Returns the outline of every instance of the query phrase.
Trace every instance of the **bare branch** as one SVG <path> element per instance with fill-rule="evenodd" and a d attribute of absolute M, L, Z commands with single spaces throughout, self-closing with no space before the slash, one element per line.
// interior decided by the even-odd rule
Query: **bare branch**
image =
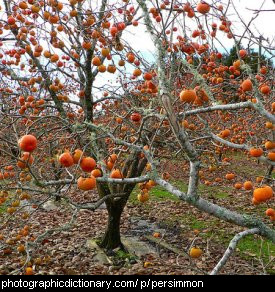
<path fill-rule="evenodd" d="M 253 228 L 239 233 L 235 235 L 233 239 L 230 241 L 229 245 L 220 261 L 218 263 L 211 272 L 210 275 L 214 275 L 218 274 L 220 270 L 221 270 L 228 260 L 234 251 L 239 241 L 244 237 L 248 235 L 260 233 L 258 228 Z"/>

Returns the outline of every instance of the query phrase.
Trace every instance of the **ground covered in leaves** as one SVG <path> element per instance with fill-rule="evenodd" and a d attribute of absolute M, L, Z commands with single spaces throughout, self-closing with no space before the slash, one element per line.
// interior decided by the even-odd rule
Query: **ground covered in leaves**
<path fill-rule="evenodd" d="M 40 248 L 36 250 L 33 265 L 35 274 L 181 274 L 206 274 L 210 272 L 220 259 L 233 236 L 244 229 L 217 219 L 199 211 L 176 198 L 159 187 L 155 187 L 150 194 L 150 200 L 142 205 L 137 199 L 138 188 L 134 191 L 123 213 L 121 225 L 121 233 L 124 238 L 134 238 L 149 247 L 148 253 L 137 256 L 119 251 L 100 258 L 97 250 L 90 247 L 87 241 L 100 238 L 104 232 L 107 220 L 107 212 L 105 208 L 101 208 L 93 212 L 86 210 L 81 210 L 77 217 L 76 223 L 72 228 L 61 233 L 56 232 L 43 240 Z M 250 159 L 246 161 L 238 155 L 232 154 L 230 160 L 221 168 L 205 168 L 201 181 L 200 190 L 202 197 L 233 210 L 260 217 L 268 224 L 273 225 L 264 215 L 267 205 L 255 206 L 251 204 L 252 192 L 234 189 L 234 183 L 249 180 L 265 173 L 265 167 Z M 236 251 L 220 273 L 226 274 L 275 274 L 275 248 L 274 244 L 256 235 L 247 237 L 241 240 Z M 70 221 L 72 213 L 71 207 L 62 201 L 54 205 L 53 210 L 40 208 L 28 223 L 31 227 L 29 238 L 34 240 L 41 233 L 50 228 L 56 228 Z M 184 191 L 187 187 L 188 168 L 184 162 L 167 161 L 163 170 L 171 174 L 170 181 Z M 26 259 L 26 254 L 20 254 L 16 250 L 9 253 L 0 253 L 0 274 L 10 274 L 20 268 Z M 97 197 L 96 193 L 87 195 L 76 191 L 70 195 L 76 202 L 95 201 Z M 203 255 L 198 259 L 190 259 L 187 252 L 191 246 L 199 246 L 203 251 Z M 234 170 L 237 175 L 235 181 L 225 181 L 225 174 Z M 156 243 L 152 239 L 152 235 L 157 231 L 161 234 Z M 11 234 L 16 228 L 16 222 L 10 222 L 9 227 Z M 6 219 L 3 212 L 1 218 L 2 224 Z M 219 182 L 214 181 L 218 177 L 222 178 Z"/>

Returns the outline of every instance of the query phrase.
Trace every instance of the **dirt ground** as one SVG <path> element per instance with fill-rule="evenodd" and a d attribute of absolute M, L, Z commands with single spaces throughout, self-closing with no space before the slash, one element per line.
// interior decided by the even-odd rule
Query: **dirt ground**
<path fill-rule="evenodd" d="M 105 208 L 101 208 L 93 212 L 86 210 L 81 210 L 74 225 L 71 229 L 61 232 L 56 232 L 42 241 L 42 245 L 35 252 L 34 263 L 33 267 L 36 274 L 165 274 L 169 275 L 180 274 L 206 274 L 210 272 L 220 259 L 233 235 L 245 229 L 219 220 L 201 212 L 174 197 L 161 188 L 157 187 L 152 190 L 149 201 L 143 204 L 136 200 L 138 190 L 134 191 L 123 213 L 121 224 L 121 235 L 128 240 L 135 240 L 141 249 L 127 253 L 118 251 L 108 255 L 99 256 L 99 250 L 91 247 L 86 241 L 100 238 L 104 232 L 107 220 L 107 212 Z M 207 171 L 200 187 L 201 196 L 236 211 L 241 211 L 254 216 L 259 216 L 270 225 L 272 224 L 264 214 L 266 206 L 255 206 L 251 204 L 252 192 L 234 189 L 234 183 L 238 181 L 242 182 L 256 175 L 263 174 L 264 168 L 255 161 L 250 160 L 250 165 L 243 163 L 241 168 L 239 161 L 240 157 L 236 155 L 231 158 L 230 162 L 221 169 Z M 223 274 L 275 274 L 275 247 L 272 243 L 257 236 L 250 236 L 240 242 L 236 251 L 221 272 Z M 53 205 L 54 210 L 39 208 L 28 223 L 31 227 L 29 238 L 36 237 L 48 228 L 56 228 L 71 220 L 72 208 L 63 202 Z M 9 274 L 18 269 L 26 259 L 26 255 L 14 251 L 8 255 L 1 253 L 0 258 L 0 274 Z M 187 174 L 184 163 L 170 161 L 165 164 L 165 170 L 171 174 L 171 181 L 184 191 L 187 184 Z M 70 195 L 73 200 L 78 202 L 89 201 L 95 201 L 97 197 L 96 193 L 85 194 L 80 192 L 75 192 Z M 193 260 L 187 255 L 191 244 L 200 247 L 203 251 L 202 257 Z M 233 168 L 238 174 L 233 182 L 224 179 L 226 173 Z M 150 239 L 154 232 L 159 232 L 160 236 L 158 244 Z M 16 221 L 10 221 L 9 226 L 11 233 L 16 231 Z M 214 182 L 216 176 L 222 177 L 222 181 L 218 183 Z M 212 181 L 211 185 L 205 185 L 204 180 Z M 2 234 L 7 236 L 7 229 Z M 4 214 L 1 221 L 5 221 Z"/>

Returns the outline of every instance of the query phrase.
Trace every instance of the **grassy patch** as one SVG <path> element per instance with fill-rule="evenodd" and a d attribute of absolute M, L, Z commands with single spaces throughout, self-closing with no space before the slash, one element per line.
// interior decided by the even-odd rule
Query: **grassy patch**
<path fill-rule="evenodd" d="M 137 258 L 136 256 L 126 252 L 122 250 L 117 250 L 114 255 L 111 256 L 111 259 L 114 267 L 115 266 L 121 267 L 124 266 L 129 266 L 129 264 L 137 263 L 136 262 Z"/>
<path fill-rule="evenodd" d="M 207 219 L 208 218 L 197 218 L 196 215 L 187 212 L 182 215 L 169 216 L 165 221 L 165 223 L 169 223 L 173 226 L 175 221 L 180 221 L 184 226 L 182 232 L 186 232 L 188 230 L 197 229 L 201 231 L 199 235 L 203 238 L 211 238 L 214 242 L 219 244 L 223 246 L 224 252 L 232 239 L 236 233 L 235 229 L 233 230 L 223 222 L 216 218 L 211 217 Z M 258 236 L 251 235 L 244 238 L 238 243 L 237 248 L 240 257 L 246 260 L 256 259 L 261 258 L 265 264 L 268 263 L 271 258 L 275 256 L 275 245 L 271 242 Z M 227 193 L 220 192 L 215 195 L 222 197 L 227 196 Z M 270 269 L 266 271 L 270 274 L 275 273 L 275 272 Z"/>
<path fill-rule="evenodd" d="M 126 252 L 122 250 L 118 250 L 117 252 L 116 250 L 114 257 L 117 259 L 124 260 L 128 259 L 131 260 L 135 260 L 137 257 Z"/>
<path fill-rule="evenodd" d="M 0 207 L 0 214 L 4 213 L 4 211 L 5 213 L 8 207 L 8 204 L 9 200 L 7 200 L 7 201 L 1 204 Z"/>
<path fill-rule="evenodd" d="M 243 152 L 239 151 L 235 152 L 227 153 L 225 156 L 233 158 L 238 161 L 243 161 L 243 160 L 245 156 L 245 154 Z"/>
<path fill-rule="evenodd" d="M 275 256 L 275 245 L 270 241 L 263 239 L 262 239 L 258 236 L 249 235 L 239 241 L 238 246 L 239 250 L 244 254 L 246 254 L 259 257 L 260 256 L 264 256 L 262 257 L 268 259 L 269 256 Z"/>
<path fill-rule="evenodd" d="M 190 225 L 192 229 L 196 229 L 201 230 L 206 228 L 207 226 L 205 222 L 195 219 L 193 220 L 192 220 Z"/>
<path fill-rule="evenodd" d="M 229 196 L 228 192 L 225 191 L 223 187 L 219 186 L 207 186 L 203 184 L 200 184 L 199 187 L 199 191 L 208 195 L 212 195 L 214 197 L 218 199 L 222 199 L 230 197 Z"/>
<path fill-rule="evenodd" d="M 239 242 L 237 247 L 240 252 L 240 256 L 245 259 L 250 259 L 251 257 L 255 257 L 263 260 L 264 264 L 267 264 L 271 259 L 271 258 L 275 256 L 275 246 L 271 241 L 264 239 L 263 239 L 258 236 L 248 235 L 250 236 L 248 236 L 244 238 Z M 270 274 L 275 274 L 275 270 L 269 269 L 266 271 Z"/>
<path fill-rule="evenodd" d="M 174 195 L 170 193 L 163 188 L 159 186 L 155 186 L 155 187 L 151 189 L 149 193 L 151 197 L 151 199 L 156 200 L 166 200 L 179 201 L 179 199 Z M 205 193 L 213 195 L 216 198 L 221 199 L 226 198 L 228 197 L 228 193 L 224 191 L 221 187 L 222 186 L 207 186 L 203 184 L 199 184 L 199 192 L 201 193 Z M 181 191 L 185 193 L 187 192 L 188 188 L 188 184 L 182 181 L 176 180 L 178 181 L 171 181 L 172 186 L 173 185 Z M 139 190 L 137 186 L 133 191 L 130 197 L 130 202 L 132 203 L 136 203 L 138 202 L 137 197 Z"/>
<path fill-rule="evenodd" d="M 163 188 L 159 186 L 155 186 L 149 191 L 150 199 L 163 201 L 164 200 L 179 201 L 179 199 L 174 195 L 167 191 Z M 140 191 L 138 187 L 136 187 L 132 192 L 129 199 L 130 202 L 136 204 L 140 202 L 137 199 L 137 195 L 138 195 Z"/>
<path fill-rule="evenodd" d="M 245 237 L 239 241 L 236 248 L 239 253 L 240 257 L 247 260 L 254 258 L 262 259 L 265 264 L 269 262 L 271 258 L 275 256 L 275 245 L 270 241 L 257 236 L 250 235 Z M 220 243 L 224 246 L 224 250 L 227 248 L 229 243 L 233 238 L 235 233 L 231 234 L 229 230 L 221 229 L 217 229 L 205 233 L 201 233 L 201 236 L 208 238 L 212 236 L 214 241 Z M 268 273 L 275 273 L 275 270 L 268 270 Z M 208 226 L 209 226 L 209 223 L 204 223 Z"/>
<path fill-rule="evenodd" d="M 195 215 L 188 213 L 183 213 L 185 214 L 181 216 L 177 215 L 173 217 L 174 220 L 178 220 L 183 224 L 189 229 L 196 229 L 201 230 L 205 229 L 209 227 L 209 223 L 206 222 L 201 219 L 201 220 L 196 217 Z"/>
<path fill-rule="evenodd" d="M 139 192 L 139 188 L 136 186 L 130 195 L 129 200 L 129 202 L 133 204 L 137 204 L 138 203 L 137 196 Z"/>
<path fill-rule="evenodd" d="M 175 181 L 174 181 L 170 183 L 179 189 L 179 190 L 183 192 L 187 192 L 188 188 L 188 184 L 182 181 L 177 181 L 179 180 Z"/>
<path fill-rule="evenodd" d="M 226 154 L 226 156 L 232 158 L 231 164 L 232 162 L 234 165 L 234 171 L 237 173 L 245 173 L 250 175 L 251 176 L 260 176 L 265 175 L 265 171 L 262 167 L 261 163 L 256 165 L 257 161 L 257 159 L 248 158 L 244 152 L 238 151 L 236 152 L 234 152 Z M 253 167 L 250 166 L 253 164 Z M 250 163 L 253 162 L 252 164 Z"/>
<path fill-rule="evenodd" d="M 218 192 L 220 193 L 216 193 L 215 192 L 214 197 L 220 199 L 228 198 L 228 193 L 222 192 Z"/>
<path fill-rule="evenodd" d="M 179 199 L 175 196 L 169 192 L 162 188 L 158 186 L 156 186 L 150 191 L 150 195 L 154 197 L 155 199 L 162 200 L 166 200 L 168 199 L 174 201 L 178 201 Z"/>

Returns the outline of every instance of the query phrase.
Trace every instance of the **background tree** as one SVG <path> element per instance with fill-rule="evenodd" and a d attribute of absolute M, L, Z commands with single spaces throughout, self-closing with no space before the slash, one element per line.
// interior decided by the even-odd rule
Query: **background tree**
<path fill-rule="evenodd" d="M 262 68 L 262 66 L 273 67 L 272 59 L 271 59 L 264 55 L 262 53 L 260 57 L 259 56 L 259 51 L 256 51 L 255 48 L 247 49 L 248 53 L 248 54 L 245 58 L 245 62 L 249 65 L 253 73 L 256 74 L 258 71 L 258 65 L 259 63 Z M 239 46 L 238 45 L 238 49 L 237 46 L 233 46 L 230 50 L 229 54 L 224 54 L 223 57 L 223 64 L 229 67 L 233 64 L 233 63 L 238 57 L 238 53 L 237 53 L 240 49 L 244 50 L 244 48 Z"/>

